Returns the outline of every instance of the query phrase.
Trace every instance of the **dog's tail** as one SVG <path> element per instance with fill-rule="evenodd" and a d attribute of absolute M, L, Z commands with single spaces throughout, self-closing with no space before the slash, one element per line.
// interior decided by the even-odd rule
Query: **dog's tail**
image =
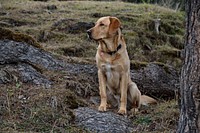
<path fill-rule="evenodd" d="M 156 99 L 155 101 L 155 99 L 150 97 L 146 95 L 141 95 L 141 97 L 140 101 L 141 105 L 155 104 L 157 104 L 158 103 Z"/>

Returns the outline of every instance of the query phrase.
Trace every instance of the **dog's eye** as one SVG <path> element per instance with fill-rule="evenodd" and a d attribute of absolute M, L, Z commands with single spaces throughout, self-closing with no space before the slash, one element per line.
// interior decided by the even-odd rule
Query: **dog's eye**
<path fill-rule="evenodd" d="M 104 26 L 103 22 L 102 24 L 101 22 L 100 26 Z"/>

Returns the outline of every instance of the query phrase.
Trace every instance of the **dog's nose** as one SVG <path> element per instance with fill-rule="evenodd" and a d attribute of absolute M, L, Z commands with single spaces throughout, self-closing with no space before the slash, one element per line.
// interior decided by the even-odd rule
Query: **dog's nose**
<path fill-rule="evenodd" d="M 88 37 L 89 36 L 91 36 L 91 30 L 87 30 Z"/>
<path fill-rule="evenodd" d="M 92 34 L 91 29 L 89 30 L 87 30 L 87 34 L 89 39 L 92 39 Z"/>

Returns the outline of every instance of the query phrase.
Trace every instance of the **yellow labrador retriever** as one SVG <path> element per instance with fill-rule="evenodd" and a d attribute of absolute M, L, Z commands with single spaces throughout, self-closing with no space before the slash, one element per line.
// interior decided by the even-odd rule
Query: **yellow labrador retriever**
<path fill-rule="evenodd" d="M 126 114 L 127 102 L 128 99 L 131 103 L 134 110 L 135 112 L 140 106 L 140 104 L 149 103 L 154 103 L 157 101 L 147 96 L 141 96 L 141 94 L 137 86 L 134 82 L 131 81 L 130 74 L 130 62 L 128 54 L 126 48 L 126 44 L 123 37 L 121 33 L 121 23 L 118 18 L 114 17 L 107 16 L 101 18 L 96 22 L 95 26 L 88 30 L 87 33 L 89 37 L 90 38 L 96 40 L 99 44 L 96 55 L 96 61 L 98 69 L 99 89 L 100 93 L 101 101 L 100 105 L 98 109 L 100 111 L 106 111 L 107 105 L 107 93 L 106 89 L 108 88 L 108 90 L 111 94 L 115 95 L 117 94 L 121 94 L 120 99 L 120 105 L 118 113 L 121 114 Z"/>

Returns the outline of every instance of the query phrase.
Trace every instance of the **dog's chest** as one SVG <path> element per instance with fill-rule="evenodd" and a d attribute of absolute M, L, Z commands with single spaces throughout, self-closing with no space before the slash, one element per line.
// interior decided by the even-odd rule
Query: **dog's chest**
<path fill-rule="evenodd" d="M 105 72 L 107 79 L 113 78 L 112 77 L 114 73 L 113 69 L 111 65 L 112 64 L 107 63 L 105 66 Z"/>
<path fill-rule="evenodd" d="M 109 63 L 105 63 L 107 64 L 102 64 L 102 69 L 106 76 L 106 80 L 107 84 L 110 88 L 119 88 L 120 78 L 120 74 L 122 70 L 122 67 L 119 65 L 113 65 Z"/>

